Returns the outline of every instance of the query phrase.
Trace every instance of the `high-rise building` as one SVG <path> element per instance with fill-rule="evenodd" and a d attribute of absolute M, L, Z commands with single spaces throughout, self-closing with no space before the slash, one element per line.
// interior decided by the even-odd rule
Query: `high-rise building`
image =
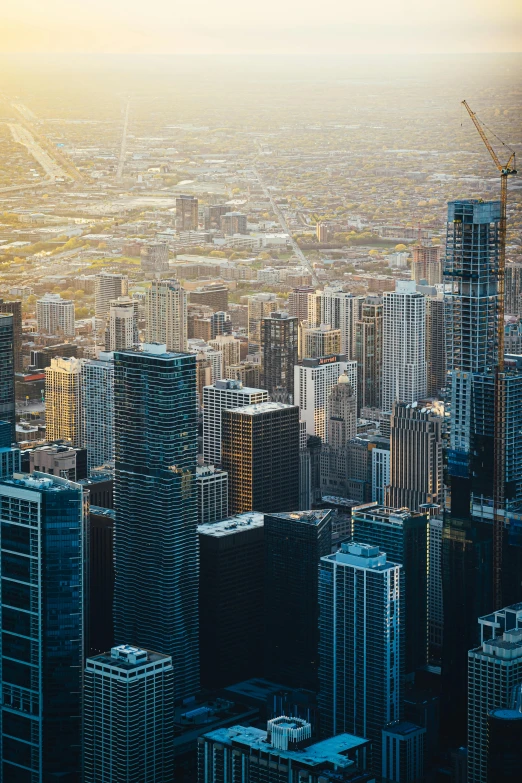
<path fill-rule="evenodd" d="M 175 699 L 184 699 L 198 690 L 199 672 L 198 637 L 198 563 L 196 473 L 197 444 L 195 356 L 190 354 L 168 353 L 164 345 L 145 343 L 141 351 L 123 351 L 115 353 L 115 475 L 114 484 L 116 576 L 114 610 L 116 643 L 121 644 L 129 639 L 146 649 L 159 650 L 173 658 Z"/>
<path fill-rule="evenodd" d="M 245 387 L 239 381 L 227 379 L 216 380 L 212 385 L 203 387 L 203 457 L 206 464 L 212 465 L 221 464 L 222 440 L 222 410 L 229 408 L 237 408 L 249 405 L 268 401 L 268 392 L 264 389 Z"/>
<path fill-rule="evenodd" d="M 382 296 L 369 295 L 362 304 L 360 319 L 355 322 L 355 357 L 357 361 L 358 385 L 357 393 L 358 407 L 359 412 L 363 407 L 381 408 L 382 398 L 383 307 Z"/>
<path fill-rule="evenodd" d="M 11 440 L 14 442 L 16 438 L 15 433 L 16 413 L 15 408 L 15 384 L 14 373 L 15 369 L 14 350 L 14 316 L 11 314 L 0 313 L 0 420 L 9 422 L 11 427 Z"/>
<path fill-rule="evenodd" d="M 386 725 L 401 718 L 401 703 L 403 687 L 404 657 L 402 566 L 387 560 L 386 554 L 377 547 L 361 543 L 343 543 L 336 553 L 321 558 L 319 573 L 320 636 L 319 649 L 319 703 L 322 734 L 327 737 L 346 731 L 371 740 L 373 748 L 373 768 L 377 774 L 381 774 L 381 732 Z"/>
<path fill-rule="evenodd" d="M 390 483 L 386 493 L 386 505 L 395 508 L 406 507 L 417 512 L 421 505 L 428 503 L 441 504 L 443 497 L 442 408 L 426 404 L 423 408 L 415 403 L 409 404 L 393 402 L 390 436 Z"/>
<path fill-rule="evenodd" d="M 113 353 L 107 352 L 100 352 L 97 359 L 87 361 L 83 364 L 81 374 L 82 442 L 87 450 L 88 470 L 114 462 L 114 368 Z"/>
<path fill-rule="evenodd" d="M 429 557 L 428 580 L 428 645 L 429 659 L 440 662 L 442 650 L 444 618 L 443 609 L 442 576 L 442 559 L 441 561 L 443 521 L 441 517 L 435 516 L 429 518 Z"/>
<path fill-rule="evenodd" d="M 225 235 L 244 234 L 248 234 L 247 223 L 247 215 L 239 212 L 226 212 L 220 219 L 220 226 L 221 230 Z"/>
<path fill-rule="evenodd" d="M 505 315 L 522 316 L 522 263 L 518 262 L 506 263 L 505 272 Z"/>
<path fill-rule="evenodd" d="M 209 317 L 210 325 L 210 335 L 208 339 L 214 340 L 219 336 L 232 334 L 232 323 L 231 316 L 226 311 L 216 311 Z"/>
<path fill-rule="evenodd" d="M 332 546 L 332 510 L 305 511 L 266 514 L 264 522 L 265 540 L 265 584 L 264 591 L 266 608 L 264 637 L 265 647 L 265 676 L 270 680 L 290 687 L 303 688 L 314 691 L 318 691 L 318 619 L 319 615 L 318 594 L 318 567 L 320 558 L 330 553 Z"/>
<path fill-rule="evenodd" d="M 23 368 L 22 355 L 22 300 L 17 300 L 5 301 L 0 297 L 0 314 L 12 314 L 13 318 L 13 331 L 14 353 L 14 366 L 15 372 L 22 372 Z"/>
<path fill-rule="evenodd" d="M 220 230 L 220 220 L 223 215 L 230 211 L 229 205 L 223 204 L 216 204 L 212 205 L 204 206 L 204 226 L 205 230 L 211 229 L 216 230 Z"/>
<path fill-rule="evenodd" d="M 198 200 L 196 197 L 189 195 L 181 195 L 176 198 L 176 216 L 175 221 L 177 231 L 190 231 L 198 229 Z"/>
<path fill-rule="evenodd" d="M 376 502 L 380 505 L 385 505 L 385 491 L 390 482 L 390 450 L 388 443 L 388 448 L 382 447 L 377 447 L 371 450 L 372 470 L 372 502 Z"/>
<path fill-rule="evenodd" d="M 427 396 L 434 397 L 440 395 L 441 391 L 446 385 L 446 355 L 444 335 L 445 324 L 444 305 L 444 296 L 440 295 L 426 297 L 426 353 L 427 375 Z"/>
<path fill-rule="evenodd" d="M 22 463 L 23 472 L 31 473 L 35 471 L 64 478 L 77 482 L 87 477 L 87 454 L 86 449 L 75 448 L 65 445 L 61 441 L 38 446 L 33 449 L 24 449 Z"/>
<path fill-rule="evenodd" d="M 80 447 L 82 443 L 82 410 L 81 377 L 84 360 L 72 357 L 68 358 L 52 358 L 50 366 L 45 369 L 45 396 L 46 436 L 47 440 L 55 440 L 62 439 L 69 442 L 72 447 Z"/>
<path fill-rule="evenodd" d="M 511 707 L 510 700 L 514 687 L 522 682 L 522 604 L 515 604 L 478 619 L 481 635 L 481 645 L 468 653 L 468 762 L 467 777 L 468 783 L 488 783 L 488 716 L 491 710 Z"/>
<path fill-rule="evenodd" d="M 356 360 L 356 348 L 355 325 L 360 320 L 365 297 L 359 296 L 343 291 L 341 287 L 335 286 L 325 286 L 324 291 L 317 293 L 316 318 L 314 325 L 327 324 L 335 330 L 339 329 L 341 333 L 341 347 L 339 352 L 343 354 L 350 360 Z"/>
<path fill-rule="evenodd" d="M 12 446 L 12 427 L 10 421 L 0 421 L 0 479 L 11 478 L 14 473 L 20 472 L 21 457 L 19 448 Z"/>
<path fill-rule="evenodd" d="M 222 334 L 211 340 L 209 340 L 208 344 L 213 350 L 221 352 L 223 365 L 225 367 L 231 365 L 239 364 L 240 358 L 240 350 L 241 342 L 229 334 Z"/>
<path fill-rule="evenodd" d="M 198 503 L 198 525 L 213 523 L 223 520 L 228 516 L 228 474 L 224 471 L 217 468 L 212 465 L 205 465 L 196 467 L 196 479 Z"/>
<path fill-rule="evenodd" d="M 169 249 L 167 243 L 155 243 L 147 245 L 141 249 L 141 269 L 146 272 L 151 272 L 158 276 L 163 272 L 169 272 Z"/>
<path fill-rule="evenodd" d="M 261 381 L 261 365 L 253 362 L 243 361 L 236 365 L 225 367 L 225 372 L 224 374 L 226 378 L 240 381 L 244 387 L 259 388 Z"/>
<path fill-rule="evenodd" d="M 300 329 L 300 354 L 301 358 L 319 358 L 328 356 L 341 354 L 341 329 L 333 329 L 330 325 L 322 323 L 316 327 L 309 327 L 306 322 L 302 322 Z"/>
<path fill-rule="evenodd" d="M 321 486 L 323 495 L 329 495 L 347 497 L 347 487 L 349 452 L 349 443 L 357 434 L 357 409 L 356 396 L 346 373 L 339 376 L 337 384 L 331 390 L 328 402 L 327 443 L 323 445 L 321 456 Z"/>
<path fill-rule="evenodd" d="M 431 286 L 442 283 L 442 272 L 441 249 L 440 245 L 429 245 L 417 244 L 412 246 L 412 253 L 411 278 L 417 283 L 424 281 Z"/>
<path fill-rule="evenodd" d="M 299 405 L 301 420 L 306 422 L 307 431 L 309 435 L 316 435 L 326 442 L 328 438 L 327 424 L 328 420 L 328 403 L 331 391 L 337 384 L 340 376 L 346 373 L 353 392 L 357 385 L 357 363 L 353 361 L 347 362 L 342 354 L 312 359 L 304 359 L 300 365 L 294 367 L 294 402 Z"/>
<path fill-rule="evenodd" d="M 31 367 L 37 370 L 42 370 L 49 366 L 52 358 L 57 357 L 78 357 L 78 345 L 75 343 L 62 343 L 55 345 L 47 346 L 40 349 L 31 350 L 30 355 L 30 363 Z"/>
<path fill-rule="evenodd" d="M 83 626 L 84 598 L 84 561 L 86 557 L 84 533 L 84 504 L 81 486 L 58 477 L 35 473 L 32 477 L 19 474 L 0 482 L 0 506 L 2 519 L 0 620 L 2 628 L 1 665 L 2 704 L 0 709 L 2 777 L 4 782 L 59 780 L 75 782 L 80 776 L 81 745 L 80 724 L 84 630 Z"/>
<path fill-rule="evenodd" d="M 101 272 L 95 275 L 95 315 L 98 328 L 104 328 L 106 319 L 109 313 L 110 302 L 128 294 L 128 276 L 123 274 L 105 272 Z"/>
<path fill-rule="evenodd" d="M 273 512 L 297 509 L 299 497 L 299 407 L 276 402 L 261 402 L 239 408 L 222 410 L 222 465 L 229 475 L 229 513 L 236 514 L 251 511 Z"/>
<path fill-rule="evenodd" d="M 173 749 L 174 713 L 173 664 L 170 656 L 127 645 L 119 645 L 104 653 L 87 659 L 85 665 L 84 682 L 83 733 L 83 780 L 87 783 L 97 783 L 110 780 L 114 783 L 126 783 L 131 780 L 146 783 L 170 783 L 173 778 Z"/>
<path fill-rule="evenodd" d="M 257 344 L 261 344 L 261 329 L 262 319 L 271 315 L 271 313 L 277 311 L 277 296 L 272 293 L 260 293 L 252 295 L 248 299 L 248 335 L 249 341 Z"/>
<path fill-rule="evenodd" d="M 288 295 L 288 312 L 290 317 L 294 317 L 298 319 L 298 321 L 309 321 L 309 307 L 310 297 L 315 298 L 315 288 L 308 285 L 295 287 Z"/>
<path fill-rule="evenodd" d="M 261 346 L 263 373 L 263 384 L 270 395 L 277 393 L 287 396 L 284 402 L 292 403 L 294 392 L 294 368 L 298 360 L 298 318 L 289 316 L 287 312 L 275 312 L 261 320 Z"/>
<path fill-rule="evenodd" d="M 37 300 L 36 305 L 37 328 L 39 333 L 44 334 L 71 337 L 75 337 L 75 307 L 73 301 L 64 299 L 58 294 L 46 293 L 41 299 Z"/>
<path fill-rule="evenodd" d="M 89 508 L 89 523 L 88 530 L 89 544 L 88 567 L 89 572 L 88 591 L 88 612 L 84 620 L 88 643 L 87 655 L 100 654 L 114 645 L 114 624 L 113 611 L 114 589 L 114 519 L 115 513 L 113 509 L 97 506 L 91 501 L 95 494 L 92 490 L 93 483 L 88 484 L 82 483 L 84 495 L 88 492 Z"/>
<path fill-rule="evenodd" d="M 382 738 L 382 783 L 420 783 L 424 778 L 424 745 L 426 729 L 403 719 L 393 723 L 383 729 Z"/>
<path fill-rule="evenodd" d="M 262 676 L 263 670 L 264 563 L 264 523 L 262 514 L 250 512 L 198 527 L 200 555 L 199 609 L 200 615 L 201 683 L 203 688 L 218 689 L 249 678 Z"/>
<path fill-rule="evenodd" d="M 516 783 L 522 763 L 522 687 L 518 685 L 514 688 L 509 707 L 492 710 L 488 717 L 488 783 Z"/>
<path fill-rule="evenodd" d="M 415 281 L 397 281 L 395 291 L 385 293 L 383 297 L 383 379 L 382 406 L 385 411 L 391 410 L 394 401 L 412 403 L 426 397 L 427 388 L 426 384 L 427 374 L 425 351 L 426 311 L 425 297 L 416 291 Z"/>
<path fill-rule="evenodd" d="M 228 311 L 228 288 L 223 284 L 216 283 L 214 284 L 209 284 L 190 292 L 189 297 L 191 303 L 204 305 L 210 307 L 214 312 L 219 311 Z"/>
<path fill-rule="evenodd" d="M 292 780 L 310 783 L 370 783 L 375 777 L 368 771 L 371 764 L 371 744 L 368 740 L 347 734 L 343 734 L 317 742 L 312 742 L 312 724 L 300 718 L 279 716 L 268 721 L 267 731 L 250 726 L 236 726 L 214 730 L 198 737 L 198 783 L 227 783 L 232 779 L 238 783 L 253 783 L 264 779 L 270 783 L 287 783 L 292 775 Z M 228 770 L 233 770 L 233 779 L 228 774 Z"/>
<path fill-rule="evenodd" d="M 395 509 L 370 504 L 355 508 L 352 515 L 353 533 L 354 540 L 363 541 L 384 551 L 391 561 L 402 565 L 405 591 L 404 603 L 405 611 L 405 672 L 409 675 L 427 663 L 428 641 L 427 611 L 428 607 L 428 517 L 424 514 L 411 512 L 407 509 Z"/>
<path fill-rule="evenodd" d="M 109 352 L 120 351 L 137 346 L 139 341 L 138 328 L 138 300 L 125 296 L 110 302 L 109 311 L 107 318 L 105 334 L 105 350 Z"/>
<path fill-rule="evenodd" d="M 178 352 L 187 350 L 187 294 L 176 279 L 164 280 L 153 280 L 151 286 L 147 291 L 145 304 L 146 320 L 145 338 L 147 343 L 158 342 L 166 344 L 168 351 Z"/>

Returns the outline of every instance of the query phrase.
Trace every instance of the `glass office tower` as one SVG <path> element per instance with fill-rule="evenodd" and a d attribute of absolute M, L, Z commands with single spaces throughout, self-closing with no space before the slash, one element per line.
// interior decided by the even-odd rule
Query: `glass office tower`
<path fill-rule="evenodd" d="M 115 572 L 115 596 L 114 611 L 116 644 L 132 644 L 173 657 L 175 699 L 182 699 L 197 692 L 199 683 L 198 623 L 198 553 L 196 475 L 197 443 L 196 356 L 191 354 L 167 353 L 163 344 L 144 344 L 142 351 L 128 350 L 115 353 Z"/>
<path fill-rule="evenodd" d="M 80 702 L 83 656 L 83 596 L 84 528 L 83 497 L 81 485 L 39 472 L 0 481 L 1 549 L 1 590 L 0 619 L 2 630 L 0 657 L 2 694 L 1 717 L 1 758 L 3 783 L 40 783 L 58 779 L 63 783 L 77 783 L 80 771 Z"/>
<path fill-rule="evenodd" d="M 11 422 L 11 437 L 14 442 L 15 439 L 15 397 L 14 374 L 14 316 L 11 314 L 0 313 L 0 419 Z"/>

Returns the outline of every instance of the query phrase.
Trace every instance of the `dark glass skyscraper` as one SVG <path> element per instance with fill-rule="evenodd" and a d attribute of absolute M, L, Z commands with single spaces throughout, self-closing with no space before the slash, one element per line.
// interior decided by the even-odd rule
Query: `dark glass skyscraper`
<path fill-rule="evenodd" d="M 265 674 L 269 680 L 291 687 L 318 691 L 318 648 L 319 636 L 318 569 L 320 558 L 331 553 L 332 523 L 332 510 L 320 510 L 269 514 L 265 515 L 265 647 L 266 655 Z"/>
<path fill-rule="evenodd" d="M 293 403 L 294 387 L 294 367 L 298 362 L 298 317 L 291 317 L 285 312 L 274 312 L 268 317 L 263 318 L 261 322 L 261 344 L 263 367 L 263 386 L 273 398 L 275 394 L 280 402 Z"/>
<path fill-rule="evenodd" d="M 0 313 L 0 420 L 9 421 L 12 428 L 12 440 L 15 441 L 15 402 L 14 379 L 14 316 L 11 314 Z"/>
<path fill-rule="evenodd" d="M 1 593 L 0 616 L 2 635 L 0 660 L 2 693 L 1 720 L 2 783 L 31 783 L 58 780 L 68 783 L 78 783 L 80 771 L 80 700 L 83 658 L 83 596 L 84 530 L 83 495 L 81 486 L 62 478 L 36 473 L 30 476 L 0 481 L 1 547 Z"/>
<path fill-rule="evenodd" d="M 182 699 L 197 692 L 199 683 L 198 626 L 198 567 L 197 502 L 195 477 L 197 452 L 196 357 L 190 354 L 167 353 L 164 345 L 146 343 L 141 351 L 123 351 L 115 353 L 115 598 L 114 611 L 116 644 L 132 643 L 173 657 L 175 699 Z"/>

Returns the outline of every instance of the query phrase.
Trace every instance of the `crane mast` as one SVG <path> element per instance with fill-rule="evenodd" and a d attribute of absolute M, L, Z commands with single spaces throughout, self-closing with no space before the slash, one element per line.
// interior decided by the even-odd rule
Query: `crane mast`
<path fill-rule="evenodd" d="M 493 501 L 493 597 L 495 609 L 502 607 L 502 568 L 505 510 L 505 458 L 506 396 L 504 380 L 504 342 L 505 276 L 505 261 L 507 218 L 507 185 L 508 177 L 517 173 L 515 165 L 515 152 L 510 150 L 511 154 L 505 166 L 501 163 L 487 136 L 481 123 L 464 99 L 461 103 L 466 109 L 491 157 L 500 175 L 501 193 L 500 202 L 501 208 L 499 228 L 498 272 L 497 347 L 497 361 L 495 371 L 494 412 Z"/>

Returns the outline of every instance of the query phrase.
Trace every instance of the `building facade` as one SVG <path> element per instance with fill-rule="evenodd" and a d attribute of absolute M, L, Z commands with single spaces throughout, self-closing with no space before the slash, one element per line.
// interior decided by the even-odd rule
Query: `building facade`
<path fill-rule="evenodd" d="M 93 468 L 114 463 L 114 354 L 109 352 L 100 352 L 98 358 L 87 361 L 83 364 L 81 374 L 82 424 L 82 442 L 87 451 L 87 458 L 89 471 Z"/>
<path fill-rule="evenodd" d="M 145 304 L 146 320 L 145 339 L 147 343 L 158 342 L 166 344 L 168 351 L 182 352 L 187 350 L 188 329 L 187 322 L 187 294 L 177 280 L 154 280 L 147 291 Z"/>
<path fill-rule="evenodd" d="M 222 413 L 225 408 L 237 408 L 268 401 L 268 392 L 264 389 L 244 387 L 239 380 L 217 380 L 211 385 L 203 387 L 203 454 L 204 462 L 209 465 L 221 464 L 222 440 Z"/>
<path fill-rule="evenodd" d="M 282 402 L 293 403 L 294 387 L 294 367 L 298 361 L 298 318 L 289 316 L 286 312 L 274 312 L 268 317 L 263 318 L 261 322 L 261 346 L 263 374 L 263 385 L 269 395 L 277 393 L 286 397 Z"/>
<path fill-rule="evenodd" d="M 383 317 L 383 307 L 382 296 L 367 296 L 362 305 L 360 319 L 355 322 L 355 357 L 357 361 L 358 383 L 357 395 L 359 412 L 363 407 L 380 408 L 382 403 Z"/>
<path fill-rule="evenodd" d="M 341 329 L 334 329 L 329 325 L 323 323 L 316 327 L 308 326 L 306 322 L 302 322 L 300 329 L 300 358 L 319 358 L 341 353 Z"/>
<path fill-rule="evenodd" d="M 15 442 L 15 425 L 16 421 L 15 400 L 15 381 L 14 374 L 15 370 L 14 347 L 14 318 L 12 314 L 8 314 L 0 313 L 0 420 L 4 421 L 8 421 L 11 427 L 11 440 Z"/>
<path fill-rule="evenodd" d="M 80 447 L 82 443 L 82 409 L 81 378 L 84 360 L 72 357 L 68 358 L 52 358 L 50 366 L 45 369 L 45 403 L 46 425 L 46 440 L 52 440 L 62 439 L 67 441 L 74 447 Z"/>
<path fill-rule="evenodd" d="M 431 286 L 442 283 L 442 272 L 441 249 L 440 245 L 431 245 L 417 244 L 412 246 L 412 253 L 411 278 L 417 283 L 424 281 Z"/>
<path fill-rule="evenodd" d="M 313 359 L 303 359 L 302 364 L 294 367 L 294 401 L 300 407 L 300 419 L 305 422 L 308 435 L 316 435 L 326 442 L 328 437 L 327 425 L 329 413 L 328 408 L 328 401 L 333 388 L 337 385 L 340 376 L 346 373 L 353 391 L 357 386 L 357 362 L 346 362 L 344 355 L 335 355 L 326 357 Z"/>
<path fill-rule="evenodd" d="M 205 465 L 196 467 L 196 479 L 198 502 L 198 525 L 213 523 L 220 521 L 228 517 L 228 474 L 224 471 L 214 467 L 213 465 Z"/>
<path fill-rule="evenodd" d="M 105 350 L 109 352 L 119 351 L 138 346 L 139 341 L 138 326 L 138 301 L 127 296 L 116 299 L 110 302 L 109 311 L 107 318 L 105 334 Z"/>
<path fill-rule="evenodd" d="M 14 356 L 14 364 L 15 372 L 23 372 L 22 351 L 22 300 L 17 300 L 5 301 L 0 297 L 0 314 L 11 314 L 13 317 L 13 334 Z"/>
<path fill-rule="evenodd" d="M 196 197 L 189 195 L 181 195 L 176 198 L 176 219 L 175 217 L 176 229 L 179 231 L 192 231 L 198 229 L 198 211 L 199 207 L 198 200 Z"/>
<path fill-rule="evenodd" d="M 51 335 L 57 335 L 67 337 L 75 337 L 75 308 L 73 300 L 64 300 L 59 294 L 47 293 L 41 299 L 37 300 L 36 305 L 37 328 L 39 333 Z"/>

